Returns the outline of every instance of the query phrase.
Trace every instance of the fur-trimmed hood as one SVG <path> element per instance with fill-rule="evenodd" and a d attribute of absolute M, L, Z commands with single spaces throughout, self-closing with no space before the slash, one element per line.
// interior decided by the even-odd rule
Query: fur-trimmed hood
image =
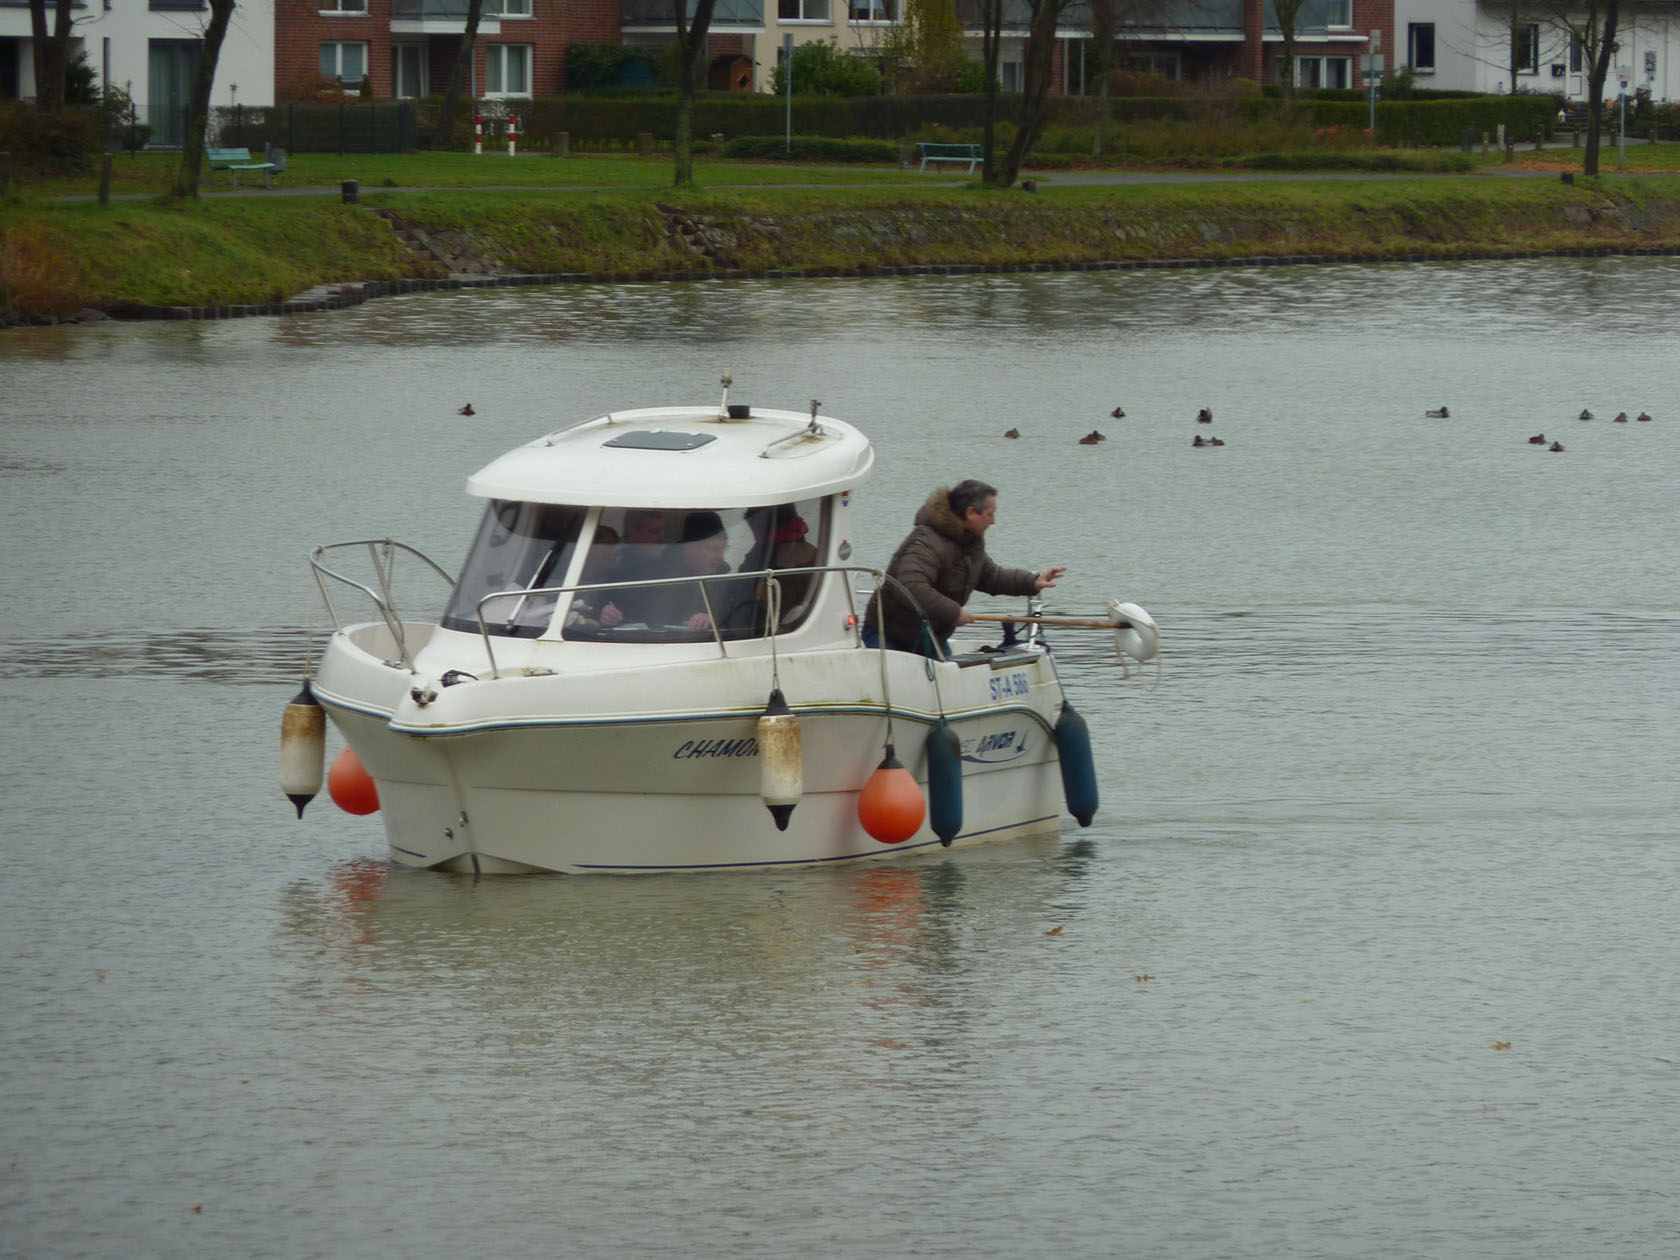
<path fill-rule="evenodd" d="M 957 515 L 950 504 L 949 487 L 940 487 L 933 492 L 916 514 L 913 524 L 929 526 L 945 537 L 958 544 L 966 547 L 981 541 L 978 536 L 967 530 L 962 518 Z"/>

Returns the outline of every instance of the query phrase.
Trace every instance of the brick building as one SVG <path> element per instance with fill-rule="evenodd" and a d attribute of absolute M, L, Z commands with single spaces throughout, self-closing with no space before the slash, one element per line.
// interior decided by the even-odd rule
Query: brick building
<path fill-rule="evenodd" d="M 347 90 L 357 90 L 366 78 L 375 99 L 406 99 L 444 92 L 466 28 L 467 0 L 275 0 L 275 92 L 280 99 L 305 97 L 327 80 L 340 79 Z M 467 92 L 476 98 L 525 98 L 564 92 L 566 47 L 575 43 L 620 43 L 622 27 L 618 0 L 484 0 Z"/>

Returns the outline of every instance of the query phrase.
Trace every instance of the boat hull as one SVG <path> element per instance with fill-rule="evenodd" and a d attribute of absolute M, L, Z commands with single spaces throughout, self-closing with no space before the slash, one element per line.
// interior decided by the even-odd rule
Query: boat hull
<path fill-rule="evenodd" d="M 604 682 L 598 677 L 526 679 L 450 689 L 417 712 L 404 675 L 369 657 L 344 633 L 329 645 L 315 692 L 376 783 L 392 858 L 401 864 L 480 873 L 616 873 L 763 868 L 880 860 L 941 845 L 927 821 L 902 845 L 873 840 L 858 819 L 857 799 L 889 743 L 926 792 L 928 736 L 943 710 L 962 746 L 962 827 L 952 842 L 960 846 L 1052 833 L 1059 829 L 1063 789 L 1053 729 L 1061 707 L 1060 686 L 1047 653 L 1028 653 L 1003 667 L 938 665 L 905 655 L 854 649 L 780 662 L 781 683 L 801 727 L 803 792 L 783 831 L 763 802 L 756 720 L 768 694 L 766 661 L 721 661 L 634 672 Z M 607 696 L 647 696 L 635 712 L 607 712 Z"/>

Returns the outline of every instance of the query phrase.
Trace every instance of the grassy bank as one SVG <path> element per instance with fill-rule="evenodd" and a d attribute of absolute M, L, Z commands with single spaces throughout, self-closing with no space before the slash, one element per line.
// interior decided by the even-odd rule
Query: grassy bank
<path fill-rule="evenodd" d="M 1562 181 L 1475 176 L 1346 181 L 1078 185 L 1045 180 L 1036 193 L 922 179 L 907 186 L 896 171 L 848 172 L 823 187 L 806 180 L 676 194 L 661 184 L 586 188 L 385 190 L 364 181 L 361 204 L 345 205 L 335 196 L 224 196 L 182 206 L 149 198 L 98 204 L 22 200 L 0 209 L 0 305 L 13 319 L 72 315 L 83 307 L 125 313 L 141 306 L 279 303 L 317 285 L 473 271 L 489 273 L 585 273 L 607 277 L 713 274 L 731 270 L 856 271 L 915 265 L 1068 263 L 1175 258 L 1227 260 L 1266 255 L 1443 257 L 1497 251 L 1680 246 L 1680 184 L 1668 177 Z M 406 246 L 374 209 L 389 209 L 445 262 Z M 639 173 L 654 164 L 619 160 Z"/>

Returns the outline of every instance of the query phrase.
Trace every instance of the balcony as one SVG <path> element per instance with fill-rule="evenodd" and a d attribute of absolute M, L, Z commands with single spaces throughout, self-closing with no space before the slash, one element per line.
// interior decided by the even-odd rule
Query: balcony
<path fill-rule="evenodd" d="M 1119 30 L 1121 39 L 1240 39 L 1244 31 L 1244 0 L 1136 0 L 1119 6 Z M 1297 17 L 1296 35 L 1309 37 L 1347 28 L 1351 25 L 1351 0 L 1305 0 Z M 1059 20 L 1058 29 L 1061 34 L 1090 30 L 1090 8 L 1086 0 L 1073 0 Z M 1002 31 L 1023 33 L 1030 23 L 1030 10 L 1025 0 L 1003 0 Z M 957 0 L 957 11 L 966 29 L 974 31 L 981 29 L 982 0 Z M 1269 1 L 1265 6 L 1265 30 L 1273 37 L 1278 31 L 1275 9 Z"/>
<path fill-rule="evenodd" d="M 392 0 L 391 32 L 401 34 L 460 34 L 465 32 L 469 0 Z M 505 16 L 530 14 L 530 0 L 483 0 L 478 32 L 482 35 L 492 35 L 501 33 L 500 19 Z"/>
<path fill-rule="evenodd" d="M 765 0 L 717 0 L 709 30 L 715 32 L 748 32 L 761 33 L 764 29 Z M 675 31 L 674 0 L 622 0 L 621 18 L 624 29 Z M 687 14 L 691 19 L 695 0 L 685 0 Z"/>

